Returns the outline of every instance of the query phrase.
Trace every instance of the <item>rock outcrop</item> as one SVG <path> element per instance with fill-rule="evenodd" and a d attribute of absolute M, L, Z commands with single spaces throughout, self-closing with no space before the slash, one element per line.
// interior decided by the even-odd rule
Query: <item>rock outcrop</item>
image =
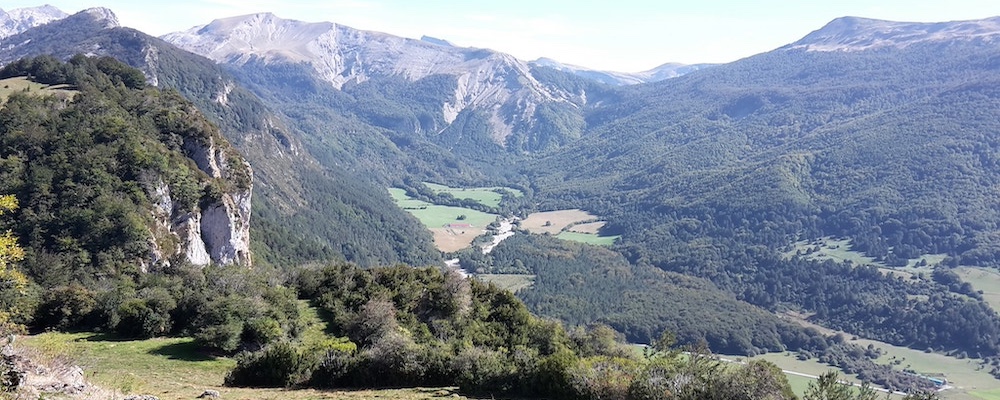
<path fill-rule="evenodd" d="M 221 139 L 209 138 L 205 144 L 191 139 L 185 143 L 185 154 L 194 161 L 198 168 L 213 180 L 208 185 L 218 185 L 219 189 L 212 198 L 203 200 L 192 210 L 181 210 L 171 196 L 171 187 L 161 180 L 147 186 L 147 191 L 154 204 L 152 214 L 157 223 L 156 238 L 151 245 L 149 261 L 152 266 L 169 266 L 171 257 L 181 256 L 193 265 L 202 266 L 212 263 L 224 265 L 235 264 L 251 266 L 249 240 L 252 188 L 252 170 L 249 164 L 225 142 L 220 143 Z"/>

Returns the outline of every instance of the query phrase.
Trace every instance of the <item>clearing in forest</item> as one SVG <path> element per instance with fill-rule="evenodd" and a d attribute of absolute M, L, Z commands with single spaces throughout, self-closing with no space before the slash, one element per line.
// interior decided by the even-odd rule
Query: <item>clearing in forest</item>
<path fill-rule="evenodd" d="M 71 86 L 63 84 L 59 85 L 47 85 L 31 81 L 26 77 L 13 77 L 0 80 L 0 104 L 6 102 L 10 95 L 16 92 L 24 92 L 39 95 L 48 95 L 63 96 L 68 99 L 72 99 L 79 91 L 73 90 Z"/>
<path fill-rule="evenodd" d="M 523 192 L 517 189 L 499 186 L 487 187 L 456 188 L 428 182 L 422 183 L 436 193 L 448 193 L 458 199 L 470 199 L 486 206 L 495 208 L 499 206 L 502 196 L 501 192 L 505 191 L 516 197 L 523 197 Z"/>
<path fill-rule="evenodd" d="M 486 226 L 497 220 L 498 215 L 486 213 L 476 210 L 459 207 L 437 205 L 415 199 L 407 195 L 403 189 L 390 188 L 389 192 L 399 206 L 416 217 L 433 233 L 435 245 L 438 249 L 444 252 L 454 252 L 471 246 L 474 239 L 486 232 Z"/>
<path fill-rule="evenodd" d="M 554 235 L 560 239 L 581 242 L 595 245 L 610 246 L 617 240 L 619 236 L 602 236 L 597 233 L 607 222 L 599 221 L 598 217 L 579 209 L 553 211 L 533 213 L 521 222 L 520 227 L 532 233 Z"/>

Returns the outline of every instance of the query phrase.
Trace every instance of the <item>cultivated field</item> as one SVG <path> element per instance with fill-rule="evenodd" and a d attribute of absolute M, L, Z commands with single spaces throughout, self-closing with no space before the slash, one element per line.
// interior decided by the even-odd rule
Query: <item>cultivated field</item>
<path fill-rule="evenodd" d="M 497 186 L 493 187 L 454 188 L 443 185 L 427 182 L 423 182 L 425 186 L 437 193 L 449 193 L 454 197 L 460 199 L 471 199 L 489 207 L 498 207 L 503 195 L 497 191 L 505 191 L 510 193 L 517 197 L 523 196 L 523 192 L 517 189 Z"/>
<path fill-rule="evenodd" d="M 532 233 L 541 234 L 548 233 L 553 235 L 557 234 L 572 224 L 590 220 L 595 220 L 597 217 L 582 210 L 576 209 L 564 210 L 532 213 L 525 219 L 521 221 L 521 228 L 525 229 Z"/>
<path fill-rule="evenodd" d="M 567 228 L 567 231 L 571 232 L 589 234 L 593 234 L 595 235 L 599 233 L 600 229 L 606 225 L 606 221 L 598 221 L 596 222 L 592 222 L 573 225 Z"/>
<path fill-rule="evenodd" d="M 452 252 L 469 247 L 475 238 L 485 233 L 486 226 L 495 221 L 499 216 L 465 208 L 436 205 L 408 197 L 403 189 L 389 188 L 390 193 L 398 205 L 419 219 L 433 234 L 436 248 L 444 252 Z M 465 217 L 460 219 L 460 215 Z"/>
<path fill-rule="evenodd" d="M 603 221 L 595 221 L 597 217 L 585 211 L 576 209 L 563 210 L 533 213 L 520 222 L 520 227 L 532 233 L 554 235 L 560 239 L 580 242 L 597 245 L 611 246 L 619 236 L 600 236 L 596 233 L 607 223 Z"/>
<path fill-rule="evenodd" d="M 71 89 L 68 85 L 45 85 L 30 81 L 25 77 L 14 77 L 0 80 L 0 104 L 4 103 L 10 95 L 16 92 L 26 92 L 41 95 L 49 95 L 64 96 L 71 99 L 79 92 Z"/>

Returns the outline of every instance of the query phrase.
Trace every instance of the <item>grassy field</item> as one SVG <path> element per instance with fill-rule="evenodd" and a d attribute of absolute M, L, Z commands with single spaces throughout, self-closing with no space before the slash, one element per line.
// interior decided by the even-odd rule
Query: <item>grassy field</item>
<path fill-rule="evenodd" d="M 527 218 L 521 221 L 520 226 L 532 233 L 554 235 L 560 239 L 581 242 L 596 245 L 611 246 L 620 236 L 600 236 L 596 233 L 607 223 L 602 221 L 588 222 L 597 219 L 597 217 L 585 211 L 576 209 L 531 213 Z"/>
<path fill-rule="evenodd" d="M 574 241 L 603 246 L 611 246 L 621 236 L 599 236 L 595 234 L 564 231 L 555 236 L 560 239 Z"/>
<path fill-rule="evenodd" d="M 434 205 L 408 196 L 403 189 L 390 188 L 389 192 L 398 205 L 419 219 L 434 235 L 435 247 L 444 252 L 451 252 L 463 249 L 471 246 L 473 239 L 485 233 L 486 226 L 497 220 L 497 215 L 460 207 Z M 471 227 L 459 226 L 465 224 L 471 225 Z M 454 223 L 456 226 L 446 226 Z M 458 218 L 464 216 L 463 220 Z"/>
<path fill-rule="evenodd" d="M 30 81 L 25 77 L 14 77 L 0 80 L 0 104 L 4 103 L 12 93 L 25 91 L 40 95 L 49 95 L 64 96 L 70 99 L 78 93 L 78 91 L 70 89 L 68 85 L 45 85 Z"/>
<path fill-rule="evenodd" d="M 582 210 L 576 209 L 571 209 L 567 210 L 563 210 L 533 213 L 525 219 L 521 221 L 521 227 L 532 233 L 541 234 L 548 233 L 554 235 L 559 233 L 572 224 L 596 219 L 597 217 Z"/>
<path fill-rule="evenodd" d="M 995 310 L 1000 310 L 1000 272 L 992 269 L 975 267 L 960 267 L 953 270 L 960 276 L 962 280 L 971 284 L 975 290 L 982 291 L 984 300 Z"/>
<path fill-rule="evenodd" d="M 988 373 L 989 369 L 980 368 L 981 360 L 968 358 L 962 359 L 951 357 L 938 353 L 930 353 L 877 341 L 859 338 L 848 340 L 863 347 L 871 345 L 882 350 L 883 355 L 874 361 L 883 364 L 892 364 L 896 359 L 901 361 L 892 367 L 898 370 L 911 369 L 923 375 L 930 376 L 944 376 L 954 388 L 940 393 L 943 399 L 968 399 L 991 398 L 979 396 L 1000 395 L 1000 380 L 995 379 Z M 825 334 L 834 334 L 838 332 L 813 324 L 798 318 L 794 318 L 787 314 L 783 314 L 788 318 L 802 325 L 816 328 Z M 796 370 L 796 365 L 788 364 L 777 358 L 772 361 L 785 369 L 808 373 L 810 372 Z M 815 360 L 810 360 L 805 362 L 816 364 L 824 368 L 831 368 Z M 849 339 L 853 337 L 848 334 L 839 332 Z M 791 357 L 797 363 L 803 362 Z M 777 357 L 770 354 L 765 357 Z"/>
<path fill-rule="evenodd" d="M 425 388 L 378 390 L 340 390 L 332 391 L 234 388 L 222 386 L 225 376 L 236 363 L 230 358 L 213 356 L 200 350 L 192 338 L 160 338 L 144 340 L 125 340 L 109 335 L 93 333 L 46 333 L 22 338 L 17 343 L 32 349 L 44 359 L 68 356 L 71 362 L 81 366 L 90 382 L 124 394 L 150 394 L 164 400 L 193 399 L 207 389 L 218 390 L 223 399 L 289 399 L 293 400 L 318 399 L 424 399 L 439 398 L 443 395 L 451 396 L 453 389 Z M 303 317 L 309 326 L 303 336 L 305 344 L 326 339 L 325 324 L 314 309 L 301 302 Z"/>
<path fill-rule="evenodd" d="M 517 189 L 496 186 L 496 187 L 453 188 L 443 185 L 427 182 L 423 182 L 425 186 L 437 193 L 449 193 L 454 197 L 460 199 L 471 199 L 489 207 L 498 207 L 503 195 L 497 191 L 505 191 L 510 193 L 517 197 L 523 197 L 523 192 Z"/>
<path fill-rule="evenodd" d="M 829 259 L 840 262 L 850 261 L 856 265 L 872 265 L 878 267 L 883 273 L 908 279 L 920 274 L 929 275 L 933 270 L 933 266 L 940 263 L 947 256 L 943 254 L 928 254 L 908 261 L 908 265 L 901 267 L 890 267 L 885 264 L 865 255 L 860 252 L 851 250 L 850 241 L 846 239 L 828 237 L 818 240 L 797 242 L 792 250 L 784 254 L 788 258 L 800 252 L 810 259 L 820 261 Z M 918 266 L 923 262 L 924 266 Z M 819 251 L 811 251 L 817 249 Z"/>
<path fill-rule="evenodd" d="M 501 288 L 503 288 L 515 293 L 520 290 L 532 286 L 536 275 L 512 274 L 479 274 L 474 276 L 481 281 L 492 283 Z"/>

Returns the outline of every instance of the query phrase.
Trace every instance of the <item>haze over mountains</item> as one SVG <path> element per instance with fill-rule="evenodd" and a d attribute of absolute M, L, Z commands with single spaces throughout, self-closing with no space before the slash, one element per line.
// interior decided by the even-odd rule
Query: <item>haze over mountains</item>
<path fill-rule="evenodd" d="M 714 348 L 744 354 L 786 350 L 827 351 L 774 313 L 794 311 L 823 326 L 903 346 L 940 349 L 988 358 L 1000 356 L 1000 319 L 979 294 L 948 276 L 952 266 L 1000 267 L 1000 156 L 998 19 L 925 24 L 842 17 L 780 49 L 722 65 L 669 65 L 639 74 L 600 72 L 543 59 L 529 63 L 489 49 L 461 48 L 436 38 L 408 39 L 326 23 L 293 22 L 268 13 L 231 17 L 158 38 L 115 25 L 107 12 L 91 10 L 41 25 L 42 18 L 17 20 L 20 32 L 0 41 L 0 64 L 40 53 L 67 59 L 78 53 L 113 56 L 143 71 L 150 83 L 179 91 L 201 109 L 254 167 L 256 180 L 251 230 L 253 254 L 275 266 L 344 260 L 368 266 L 393 263 L 440 264 L 426 229 L 392 203 L 384 188 L 399 187 L 416 196 L 428 193 L 422 181 L 464 186 L 507 185 L 523 191 L 525 198 L 508 197 L 488 211 L 510 215 L 579 207 L 607 221 L 602 232 L 622 236 L 612 249 L 599 249 L 531 236 L 500 243 L 494 254 L 460 254 L 486 270 L 516 269 L 539 277 L 536 285 L 519 293 L 535 311 L 576 323 L 606 322 L 635 342 L 650 342 L 667 327 L 685 342 L 707 341 Z M 849 240 L 851 250 L 872 258 L 872 266 L 812 260 L 795 246 L 834 238 Z M 907 281 L 884 272 L 929 259 L 941 260 Z M 737 324 L 683 317 L 699 307 L 708 315 L 743 315 L 748 320 Z"/>

